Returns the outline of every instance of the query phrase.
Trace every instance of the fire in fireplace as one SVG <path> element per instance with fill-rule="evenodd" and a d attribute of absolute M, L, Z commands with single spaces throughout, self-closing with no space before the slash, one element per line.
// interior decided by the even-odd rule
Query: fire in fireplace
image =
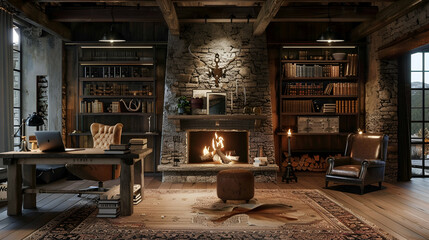
<path fill-rule="evenodd" d="M 188 131 L 188 163 L 208 163 L 227 164 L 248 163 L 248 131 Z"/>

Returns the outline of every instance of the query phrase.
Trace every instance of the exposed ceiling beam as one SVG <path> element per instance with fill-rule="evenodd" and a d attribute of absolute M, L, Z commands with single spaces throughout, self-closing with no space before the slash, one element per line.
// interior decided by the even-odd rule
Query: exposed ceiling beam
<path fill-rule="evenodd" d="M 258 36 L 262 34 L 265 30 L 268 25 L 275 16 L 283 4 L 284 0 L 267 0 L 261 9 L 259 13 L 255 23 L 253 25 L 253 35 Z"/>
<path fill-rule="evenodd" d="M 115 22 L 164 22 L 163 16 L 159 8 L 159 7 L 144 7 L 139 8 L 133 7 L 124 7 L 106 8 L 102 7 L 98 8 L 90 7 L 92 8 L 66 7 L 56 7 L 52 8 L 47 8 L 47 12 L 51 20 L 55 21 L 64 22 L 112 22 L 112 14 L 113 14 Z"/>
<path fill-rule="evenodd" d="M 394 21 L 408 13 L 412 10 L 418 6 L 423 3 L 427 3 L 427 0 L 401 0 L 391 4 L 387 7 L 383 9 L 376 15 L 375 19 L 369 20 L 361 24 L 351 31 L 351 39 L 354 41 L 360 40 L 361 38 L 365 37 L 374 32 L 389 24 Z"/>
<path fill-rule="evenodd" d="M 65 40 L 70 40 L 72 35 L 70 29 L 63 25 L 62 23 L 51 21 L 46 14 L 40 11 L 35 5 L 28 1 L 25 2 L 21 0 L 6 0 L 20 13 L 16 16 L 38 27 L 40 27 L 47 32 L 51 34 L 59 37 Z"/>
<path fill-rule="evenodd" d="M 45 9 L 51 21 L 68 22 L 112 22 L 111 12 L 113 12 L 115 22 L 160 22 L 164 21 L 159 7 L 116 7 L 112 8 L 98 7 L 89 7 L 85 8 L 71 7 L 49 7 Z M 366 6 L 357 7 L 355 6 L 331 7 L 330 9 L 323 7 L 282 7 L 271 22 L 362 22 L 374 18 L 378 10 L 378 7 Z M 177 17 L 181 23 L 197 23 L 214 22 L 218 23 L 231 22 L 231 16 L 234 15 L 233 22 L 249 22 L 254 23 L 261 7 L 176 7 Z"/>
<path fill-rule="evenodd" d="M 175 8 L 172 1 L 170 0 L 156 0 L 159 6 L 164 17 L 164 19 L 167 24 L 171 34 L 174 35 L 178 35 L 180 34 L 179 23 Z"/>
<path fill-rule="evenodd" d="M 271 21 L 272 22 L 362 22 L 374 18 L 378 11 L 378 7 L 372 6 L 335 6 L 301 7 L 294 7 L 282 7 Z"/>

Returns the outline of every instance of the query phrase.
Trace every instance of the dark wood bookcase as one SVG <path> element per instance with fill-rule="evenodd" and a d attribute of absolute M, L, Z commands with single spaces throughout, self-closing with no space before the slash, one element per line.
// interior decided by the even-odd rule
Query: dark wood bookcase
<path fill-rule="evenodd" d="M 75 131 L 69 135 L 75 137 L 75 145 L 82 147 L 92 147 L 92 140 L 89 126 L 94 122 L 110 125 L 120 123 L 124 124 L 122 135 L 122 143 L 127 143 L 132 138 L 148 138 L 151 147 L 156 148 L 155 138 L 159 133 L 157 124 L 156 101 L 156 47 L 147 45 L 114 47 L 97 46 L 79 46 L 78 51 L 78 78 L 76 98 L 76 108 Z M 151 163 L 149 167 L 145 166 L 145 171 L 155 171 L 156 163 Z M 133 110 L 126 108 L 130 105 Z M 156 159 L 155 155 L 150 158 Z"/>
<path fill-rule="evenodd" d="M 348 44 L 340 45 L 325 45 L 289 44 L 281 47 L 280 52 L 280 66 L 278 94 L 279 114 L 279 124 L 278 134 L 280 138 L 279 154 L 282 162 L 287 155 L 288 148 L 287 133 L 288 129 L 292 130 L 291 147 L 292 156 L 302 156 L 303 154 L 324 156 L 337 154 L 344 151 L 346 137 L 351 132 L 356 132 L 358 128 L 364 129 L 364 79 L 362 59 L 364 55 L 360 46 Z M 332 53 L 345 53 L 344 59 L 334 59 Z"/>

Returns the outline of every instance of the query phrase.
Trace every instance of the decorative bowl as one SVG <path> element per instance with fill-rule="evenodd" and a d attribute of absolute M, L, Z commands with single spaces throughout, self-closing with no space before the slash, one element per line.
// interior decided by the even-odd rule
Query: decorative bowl
<path fill-rule="evenodd" d="M 332 55 L 335 60 L 344 60 L 346 56 L 346 53 L 333 53 Z"/>

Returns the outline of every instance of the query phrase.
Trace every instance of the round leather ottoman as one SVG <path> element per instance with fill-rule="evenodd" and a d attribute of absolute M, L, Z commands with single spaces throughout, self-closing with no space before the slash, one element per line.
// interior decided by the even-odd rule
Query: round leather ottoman
<path fill-rule="evenodd" d="M 236 169 L 229 169 L 220 171 L 217 175 L 217 196 L 225 202 L 228 200 L 246 200 L 246 202 L 253 198 L 254 194 L 254 177 L 252 172 L 248 170 Z"/>

